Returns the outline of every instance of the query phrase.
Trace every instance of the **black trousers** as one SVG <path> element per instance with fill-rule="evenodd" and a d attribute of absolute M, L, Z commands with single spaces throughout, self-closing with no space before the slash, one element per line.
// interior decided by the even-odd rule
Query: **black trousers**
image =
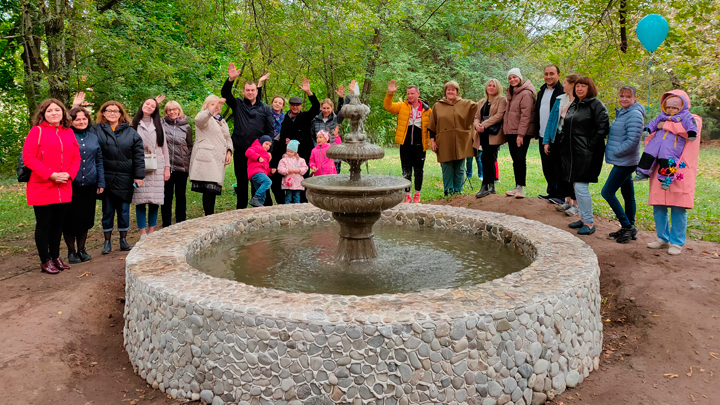
<path fill-rule="evenodd" d="M 285 190 L 282 189 L 282 182 L 283 176 L 277 172 L 270 176 L 271 180 L 272 180 L 271 191 L 275 199 L 276 204 L 285 204 Z M 266 206 L 269 199 L 271 201 L 269 197 L 266 197 Z"/>
<path fill-rule="evenodd" d="M 172 171 L 169 181 L 165 181 L 164 192 L 164 203 L 161 209 L 162 221 L 162 227 L 169 227 L 172 223 L 172 207 L 173 197 L 175 197 L 175 214 L 176 224 L 186 220 L 186 208 L 187 204 L 186 193 L 188 176 L 188 172 Z"/>
<path fill-rule="evenodd" d="M 203 211 L 206 216 L 215 214 L 214 213 L 216 198 L 216 194 L 208 192 L 202 193 L 202 199 Z"/>
<path fill-rule="evenodd" d="M 561 195 L 558 183 L 557 170 L 555 166 L 557 160 L 545 153 L 542 139 L 539 142 L 539 151 L 541 159 L 542 169 L 547 185 L 546 193 L 552 198 L 558 198 L 562 199 L 566 196 Z"/>
<path fill-rule="evenodd" d="M 483 137 L 481 134 L 480 138 L 480 142 L 482 149 L 482 153 L 480 157 L 482 163 L 483 173 L 483 185 L 488 185 L 493 184 L 498 179 L 497 166 L 497 158 L 500 145 L 490 145 L 489 140 L 487 136 Z"/>
<path fill-rule="evenodd" d="M 559 198 L 564 200 L 569 196 L 572 200 L 576 200 L 574 188 L 571 182 L 564 180 L 567 176 L 563 173 L 562 162 L 561 145 L 551 144 L 550 147 L 550 152 L 549 156 L 552 162 L 551 164 L 555 171 L 556 187 L 556 192 Z"/>
<path fill-rule="evenodd" d="M 69 203 L 59 203 L 33 207 L 36 220 L 35 235 L 35 240 L 38 253 L 42 263 L 60 257 L 60 244 L 62 237 L 63 226 Z"/>
<path fill-rule="evenodd" d="M 423 149 L 423 144 L 417 145 L 400 145 L 400 156 L 402 172 L 403 177 L 409 181 L 411 181 L 413 171 L 415 175 L 414 186 L 415 191 L 421 191 L 423 181 L 424 165 L 426 157 L 426 153 Z M 406 192 L 410 192 L 410 188 L 406 188 Z"/>
<path fill-rule="evenodd" d="M 518 135 L 514 134 L 508 134 L 506 136 L 508 143 L 509 151 L 513 161 L 513 168 L 515 180 L 517 186 L 526 186 L 526 174 L 527 170 L 526 157 L 531 139 L 531 137 L 524 137 L 522 146 L 517 146 L 517 140 Z"/>
<path fill-rule="evenodd" d="M 237 199 L 236 208 L 241 209 L 247 208 L 249 199 L 248 196 L 248 189 L 249 183 L 247 172 L 247 159 L 245 156 L 246 149 L 242 149 L 240 150 L 236 149 L 233 156 L 234 174 L 235 174 L 237 186 L 235 190 Z"/>

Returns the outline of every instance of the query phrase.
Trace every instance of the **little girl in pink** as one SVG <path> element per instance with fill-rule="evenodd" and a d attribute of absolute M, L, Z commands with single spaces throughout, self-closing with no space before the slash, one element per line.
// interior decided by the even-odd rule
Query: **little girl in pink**
<path fill-rule="evenodd" d="M 304 159 L 300 157 L 297 152 L 299 145 L 298 140 L 291 140 L 287 146 L 287 150 L 278 164 L 277 171 L 283 176 L 281 188 L 285 191 L 285 204 L 300 203 L 300 197 L 301 191 L 305 189 L 301 184 L 304 175 L 307 171 L 308 167 Z"/>
<path fill-rule="evenodd" d="M 309 163 L 311 174 L 312 172 L 315 176 L 324 175 L 337 174 L 334 162 L 334 160 L 327 157 L 326 152 L 331 146 L 329 143 L 330 135 L 328 131 L 322 130 L 317 133 L 317 146 L 312 150 Z M 335 136 L 335 144 L 340 144 L 341 141 L 339 136 Z"/>

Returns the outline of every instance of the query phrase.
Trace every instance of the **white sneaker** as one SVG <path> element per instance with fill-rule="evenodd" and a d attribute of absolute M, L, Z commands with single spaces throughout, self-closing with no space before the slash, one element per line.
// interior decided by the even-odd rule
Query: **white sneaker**
<path fill-rule="evenodd" d="M 518 187 L 520 186 L 516 186 L 516 187 L 510 190 L 506 191 L 506 196 L 515 196 L 518 191 Z"/>
<path fill-rule="evenodd" d="M 579 214 L 579 209 L 577 205 L 571 205 L 568 209 L 564 211 L 565 215 L 568 216 L 575 216 Z"/>
<path fill-rule="evenodd" d="M 524 186 L 517 186 L 516 189 L 515 198 L 524 198 L 525 196 Z"/>
<path fill-rule="evenodd" d="M 668 254 L 673 255 L 677 255 L 681 254 L 682 248 L 683 247 L 678 245 L 672 244 L 670 244 L 670 246 L 668 250 Z"/>
<path fill-rule="evenodd" d="M 666 242 L 659 238 L 658 237 L 655 241 L 648 243 L 647 247 L 651 249 L 658 249 L 667 248 L 671 245 L 667 242 Z"/>

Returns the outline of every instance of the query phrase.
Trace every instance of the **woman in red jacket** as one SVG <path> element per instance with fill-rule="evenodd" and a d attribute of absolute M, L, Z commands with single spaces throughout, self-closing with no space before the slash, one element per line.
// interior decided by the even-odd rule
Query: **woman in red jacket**
<path fill-rule="evenodd" d="M 41 270 L 52 275 L 69 268 L 62 260 L 59 253 L 64 218 L 69 204 L 72 199 L 72 181 L 80 168 L 80 157 L 79 146 L 73 132 L 70 128 L 72 121 L 63 103 L 55 99 L 45 99 L 38 107 L 32 121 L 33 125 L 25 141 L 23 149 L 23 162 L 32 171 L 26 191 L 28 205 L 33 206 L 36 218 L 35 241 L 41 261 Z"/>

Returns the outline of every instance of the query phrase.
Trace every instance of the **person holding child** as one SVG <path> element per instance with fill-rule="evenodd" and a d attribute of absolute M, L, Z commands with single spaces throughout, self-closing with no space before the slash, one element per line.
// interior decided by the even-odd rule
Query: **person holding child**
<path fill-rule="evenodd" d="M 316 142 L 317 140 L 317 145 L 312 149 L 309 164 L 311 173 L 316 176 L 324 175 L 337 174 L 335 165 L 333 159 L 328 158 L 326 152 L 331 146 L 329 143 L 331 137 L 330 133 L 324 130 L 320 130 L 317 135 Z M 335 144 L 340 144 L 341 141 L 339 136 L 335 136 Z M 338 132 L 338 127 L 336 127 L 335 132 Z"/>
<path fill-rule="evenodd" d="M 288 143 L 286 152 L 278 164 L 277 171 L 283 177 L 281 185 L 283 190 L 285 190 L 285 204 L 295 204 L 300 203 L 300 197 L 301 191 L 305 189 L 301 184 L 304 175 L 308 170 L 307 164 L 303 158 L 299 157 L 298 153 L 299 143 L 297 140 L 292 140 Z"/>
<path fill-rule="evenodd" d="M 251 182 L 255 192 L 249 203 L 253 207 L 260 207 L 265 204 L 266 194 L 270 188 L 272 183 L 270 175 L 276 172 L 276 169 L 270 169 L 270 161 L 272 157 L 270 150 L 272 146 L 273 139 L 268 135 L 263 135 L 259 140 L 255 140 L 245 153 L 247 160 L 247 172 L 248 178 Z"/>
<path fill-rule="evenodd" d="M 660 97 L 664 112 L 646 127 L 654 131 L 656 125 L 658 130 L 651 134 L 645 141 L 646 151 L 657 152 L 655 156 L 658 160 L 651 172 L 642 172 L 648 176 L 658 172 L 658 181 L 650 181 L 648 204 L 653 206 L 653 213 L 655 221 L 657 239 L 647 245 L 649 249 L 667 249 L 668 254 L 677 255 L 681 253 L 686 240 L 687 220 L 687 209 L 693 209 L 699 150 L 699 138 L 702 126 L 701 117 L 689 113 L 690 99 L 683 90 L 673 90 Z M 689 142 L 685 142 L 683 135 L 687 135 Z M 662 143 L 662 145 L 652 146 L 654 142 Z M 682 107 L 677 101 L 672 99 L 682 100 Z M 642 157 L 639 166 L 643 166 Z"/>

